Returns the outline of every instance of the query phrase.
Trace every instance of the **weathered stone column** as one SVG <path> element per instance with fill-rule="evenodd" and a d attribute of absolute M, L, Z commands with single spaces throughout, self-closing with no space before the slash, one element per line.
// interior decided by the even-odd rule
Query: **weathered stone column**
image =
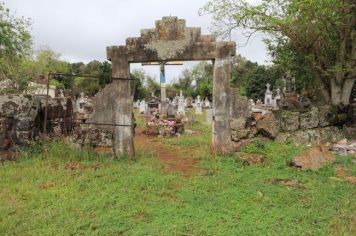
<path fill-rule="evenodd" d="M 231 152 L 231 142 L 230 119 L 231 90 L 229 85 L 231 77 L 231 55 L 233 55 L 235 51 L 235 46 L 233 43 L 225 42 L 218 42 L 216 48 L 216 56 L 214 64 L 213 92 L 213 110 L 212 141 L 212 150 L 213 154 L 227 154 Z"/>
<path fill-rule="evenodd" d="M 130 157 L 134 156 L 133 128 L 132 119 L 132 107 L 133 101 L 132 94 L 129 77 L 129 63 L 126 57 L 126 48 L 122 47 L 116 47 L 114 48 L 108 48 L 107 53 L 108 53 L 108 57 L 112 62 L 112 74 L 113 80 L 112 84 L 113 88 L 116 92 L 112 93 L 119 95 L 111 98 L 116 102 L 113 102 L 113 123 L 121 126 L 115 126 L 114 129 L 113 145 L 114 153 L 118 155 L 127 155 Z"/>

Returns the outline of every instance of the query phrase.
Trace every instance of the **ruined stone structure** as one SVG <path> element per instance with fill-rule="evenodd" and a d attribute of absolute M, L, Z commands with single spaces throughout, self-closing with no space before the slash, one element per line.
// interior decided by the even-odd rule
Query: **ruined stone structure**
<path fill-rule="evenodd" d="M 344 120 L 340 119 L 340 115 L 333 107 L 326 105 L 318 107 L 314 106 L 307 109 L 291 110 L 284 110 L 274 111 L 264 115 L 262 119 L 256 120 L 254 115 L 250 116 L 247 112 L 245 116 L 233 117 L 230 124 L 233 144 L 234 148 L 239 148 L 253 141 L 254 138 L 258 136 L 268 138 L 280 142 L 291 142 L 297 145 L 319 144 L 329 142 L 334 143 L 346 137 L 351 139 L 354 138 L 354 130 L 349 124 L 345 124 Z M 349 132 L 347 131 L 353 131 L 353 135 Z"/>
<path fill-rule="evenodd" d="M 46 109 L 45 104 L 46 104 L 44 96 L 34 95 L 2 95 L 0 98 L 0 151 L 16 150 L 20 146 L 31 144 L 39 138 L 39 135 L 43 130 L 44 113 Z M 70 118 L 73 112 L 71 100 L 70 98 L 50 98 L 47 102 L 47 131 L 53 133 L 56 128 L 59 133 L 64 133 L 71 128 Z M 66 119 L 68 119 L 67 123 L 63 122 Z"/>
<path fill-rule="evenodd" d="M 213 131 L 212 150 L 216 153 L 226 153 L 230 151 L 230 131 L 229 127 L 230 91 L 229 82 L 231 75 L 231 56 L 235 55 L 236 47 L 234 42 L 216 42 L 216 37 L 209 35 L 201 35 L 201 28 L 186 27 L 185 20 L 174 17 L 165 17 L 157 21 L 154 29 L 142 29 L 140 37 L 130 38 L 126 39 L 126 45 L 107 47 L 107 57 L 112 62 L 113 76 L 113 82 L 102 91 L 102 96 L 97 96 L 94 102 L 100 104 L 100 110 L 94 111 L 92 121 L 99 123 L 109 123 L 114 124 L 113 148 L 116 154 L 127 154 L 130 156 L 134 155 L 132 113 L 133 94 L 132 94 L 129 77 L 129 64 L 134 63 L 180 61 L 207 60 L 212 60 L 214 64 L 213 95 Z"/>

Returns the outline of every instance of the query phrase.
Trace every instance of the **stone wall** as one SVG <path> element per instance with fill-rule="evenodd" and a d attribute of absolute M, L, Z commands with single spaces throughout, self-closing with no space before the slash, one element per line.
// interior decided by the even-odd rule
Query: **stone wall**
<path fill-rule="evenodd" d="M 282 110 L 268 113 L 261 119 L 257 121 L 255 120 L 253 115 L 245 117 L 242 116 L 231 120 L 230 124 L 232 133 L 231 137 L 237 147 L 250 142 L 257 136 L 264 137 L 281 142 L 290 142 L 301 145 L 325 143 L 328 142 L 335 142 L 345 137 L 352 138 L 356 137 L 354 125 L 350 124 L 346 127 L 345 122 L 352 122 L 345 113 L 338 113 L 335 109 L 330 106 L 322 106 L 320 107 L 312 107 L 307 109 L 290 111 L 286 110 Z M 345 120 L 345 115 L 347 116 Z"/>
<path fill-rule="evenodd" d="M 41 103 L 39 98 L 25 95 L 19 95 L 13 96 L 7 95 L 9 96 L 0 96 L 0 150 L 10 150 L 14 148 L 19 145 L 23 145 L 28 144 L 37 139 L 40 129 L 40 119 L 39 115 L 41 107 Z"/>
<path fill-rule="evenodd" d="M 38 139 L 40 133 L 43 129 L 43 125 L 46 101 L 44 96 L 32 95 L 2 95 L 0 98 L 0 151 L 13 150 L 20 146 L 31 144 Z M 70 98 L 49 98 L 47 106 L 48 113 L 47 118 L 47 131 L 52 134 L 52 133 L 57 132 L 61 134 L 64 133 L 64 129 L 70 133 L 72 126 L 70 117 L 71 118 L 73 111 L 72 102 Z M 67 120 L 66 125 L 63 125 L 63 120 Z"/>

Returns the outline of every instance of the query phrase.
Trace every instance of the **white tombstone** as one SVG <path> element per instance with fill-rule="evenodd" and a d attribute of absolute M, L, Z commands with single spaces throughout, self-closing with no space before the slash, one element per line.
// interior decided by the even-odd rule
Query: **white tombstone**
<path fill-rule="evenodd" d="M 249 99 L 249 108 L 251 109 L 255 109 L 256 107 L 256 105 L 253 99 Z"/>
<path fill-rule="evenodd" d="M 200 96 L 198 95 L 196 100 L 195 101 L 195 106 L 196 114 L 202 114 L 202 106 L 200 98 Z"/>
<path fill-rule="evenodd" d="M 267 89 L 265 93 L 264 102 L 265 105 L 268 106 L 273 106 L 273 101 L 272 92 L 270 90 L 270 85 L 268 82 L 266 85 Z"/>
<path fill-rule="evenodd" d="M 182 115 L 185 115 L 185 100 L 181 89 L 180 91 L 180 95 L 178 101 L 178 113 Z"/>
<path fill-rule="evenodd" d="M 204 107 L 206 108 L 210 108 L 210 102 L 207 97 L 206 97 L 204 101 Z"/>
<path fill-rule="evenodd" d="M 140 103 L 139 110 L 141 114 L 142 114 L 146 113 L 147 107 L 145 100 L 142 100 Z"/>
<path fill-rule="evenodd" d="M 140 106 L 140 102 L 138 99 L 135 103 L 134 101 L 134 108 L 139 108 Z"/>
<path fill-rule="evenodd" d="M 82 91 L 79 96 L 79 97 L 76 102 L 77 112 L 82 113 L 84 113 L 84 106 L 86 102 L 85 95 Z"/>
<path fill-rule="evenodd" d="M 275 109 L 279 109 L 278 104 L 281 99 L 280 88 L 277 88 L 277 92 L 276 97 L 275 95 L 273 102 L 274 100 L 273 108 Z"/>

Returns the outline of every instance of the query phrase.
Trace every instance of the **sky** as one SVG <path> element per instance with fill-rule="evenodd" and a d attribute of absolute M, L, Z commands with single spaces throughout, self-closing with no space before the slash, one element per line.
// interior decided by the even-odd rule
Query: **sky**
<path fill-rule="evenodd" d="M 8 8 L 17 16 L 24 16 L 32 19 L 32 34 L 34 38 L 34 49 L 49 48 L 60 54 L 62 59 L 72 62 L 82 61 L 86 63 L 93 60 L 106 61 L 106 46 L 124 45 L 127 37 L 138 37 L 141 29 L 154 28 L 154 21 L 170 15 L 185 19 L 188 27 L 202 27 L 202 34 L 210 34 L 211 15 L 199 16 L 198 11 L 208 0 L 99 0 L 3 0 Z M 238 45 L 244 45 L 246 41 L 240 33 L 231 39 L 237 42 L 237 53 L 252 61 L 262 64 L 268 63 L 268 58 L 265 46 L 262 41 L 262 36 L 259 35 L 251 39 L 247 45 L 242 47 Z M 168 82 L 178 77 L 182 70 L 193 66 L 195 62 L 187 62 L 180 66 L 166 66 L 166 77 Z M 130 68 L 142 68 L 149 74 L 158 78 L 159 72 L 158 66 L 143 67 L 136 64 Z"/>

